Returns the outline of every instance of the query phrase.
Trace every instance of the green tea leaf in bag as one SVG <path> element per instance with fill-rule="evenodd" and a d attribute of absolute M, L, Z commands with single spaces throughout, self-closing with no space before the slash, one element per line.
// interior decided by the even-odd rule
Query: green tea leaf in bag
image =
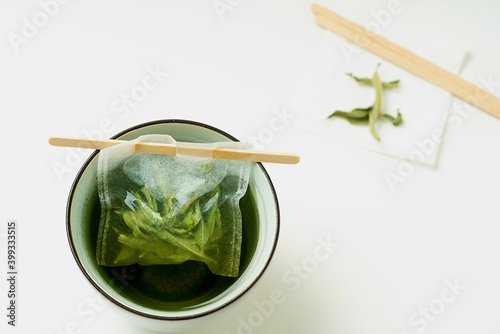
<path fill-rule="evenodd" d="M 239 201 L 247 189 L 251 162 L 233 161 L 183 156 L 176 156 L 133 153 L 131 147 L 133 141 L 103 150 L 99 153 L 98 168 L 98 189 L 101 206 L 101 216 L 96 254 L 98 263 L 105 266 L 121 266 L 135 264 L 150 265 L 178 264 L 191 260 L 204 262 L 214 274 L 233 277 L 238 276 L 242 234 L 241 215 Z M 172 137 L 164 135 L 150 135 L 139 137 L 136 141 L 176 144 Z M 231 147 L 237 149 L 248 149 L 248 145 L 241 143 L 221 143 L 217 144 L 196 144 L 205 145 Z"/>

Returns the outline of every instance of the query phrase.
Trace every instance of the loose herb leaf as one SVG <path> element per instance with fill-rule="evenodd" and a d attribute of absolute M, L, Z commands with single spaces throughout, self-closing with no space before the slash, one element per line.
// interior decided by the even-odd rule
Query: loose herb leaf
<path fill-rule="evenodd" d="M 361 108 L 353 109 L 352 111 L 348 112 L 342 111 L 338 111 L 338 110 L 331 114 L 328 118 L 335 117 L 343 118 L 344 119 L 348 121 L 352 124 L 359 125 L 364 125 L 368 124 L 369 118 L 369 112 L 371 111 L 372 107 L 367 107 L 369 108 Z"/>
<path fill-rule="evenodd" d="M 396 118 L 395 118 L 392 116 L 387 114 L 383 114 L 381 115 L 390 121 L 391 121 L 394 126 L 397 126 L 403 123 L 402 115 L 400 114 L 399 110 L 398 110 Z"/>
<path fill-rule="evenodd" d="M 375 100 L 372 106 L 365 108 L 358 108 L 354 109 L 349 112 L 337 110 L 328 116 L 327 119 L 335 117 L 343 118 L 352 124 L 359 125 L 369 125 L 370 132 L 377 141 L 381 141 L 376 131 L 375 124 L 380 117 L 388 119 L 395 127 L 403 123 L 402 115 L 398 112 L 396 119 L 391 115 L 382 113 L 383 88 L 397 88 L 399 84 L 399 80 L 395 80 L 390 82 L 382 82 L 377 71 L 379 64 L 372 78 L 362 78 L 354 76 L 352 73 L 346 73 L 346 75 L 350 76 L 359 83 L 369 85 L 375 88 Z"/>
<path fill-rule="evenodd" d="M 374 102 L 373 107 L 369 115 L 369 123 L 370 131 L 373 137 L 378 141 L 381 141 L 376 131 L 375 126 L 375 122 L 381 114 L 382 98 L 383 90 L 381 81 L 379 76 L 376 70 L 372 78 L 372 84 L 375 89 L 376 96 Z"/>
<path fill-rule="evenodd" d="M 350 124 L 357 125 L 369 125 L 369 117 L 362 119 L 346 119 L 348 120 Z"/>
<path fill-rule="evenodd" d="M 395 81 L 387 82 L 382 82 L 382 84 L 383 88 L 387 89 L 394 88 L 398 88 L 400 80 L 393 80 Z"/>
<path fill-rule="evenodd" d="M 347 73 L 345 74 L 351 77 L 358 82 L 363 84 L 370 85 L 371 87 L 372 83 L 372 79 L 370 78 L 362 78 L 354 76 L 352 73 Z"/>
<path fill-rule="evenodd" d="M 340 117 L 346 119 L 361 119 L 368 118 L 368 115 L 372 108 L 371 106 L 367 108 L 358 108 L 354 109 L 349 112 L 343 111 L 338 110 L 327 117 L 329 118 L 336 117 Z"/>
<path fill-rule="evenodd" d="M 351 77 L 358 82 L 364 84 L 372 86 L 372 78 L 362 78 L 354 76 L 352 73 L 347 73 L 345 74 Z M 387 82 L 382 82 L 382 84 L 383 88 L 387 88 L 388 89 L 393 88 L 397 88 L 400 80 L 393 80 L 395 81 Z"/>

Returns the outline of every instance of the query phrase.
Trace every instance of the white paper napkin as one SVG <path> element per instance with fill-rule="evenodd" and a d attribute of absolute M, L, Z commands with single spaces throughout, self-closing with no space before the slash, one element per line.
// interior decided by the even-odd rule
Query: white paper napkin
<path fill-rule="evenodd" d="M 311 64 L 293 99 L 292 108 L 301 116 L 301 128 L 309 133 L 323 136 L 330 140 L 339 140 L 367 149 L 401 158 L 417 161 L 431 165 L 435 164 L 439 147 L 440 137 L 443 133 L 452 95 L 446 91 L 349 42 L 329 31 L 325 31 L 325 35 Z M 372 87 L 359 84 L 345 74 L 350 72 L 359 77 L 372 77 L 378 63 L 382 64 L 378 71 L 382 81 L 400 80 L 400 88 L 384 90 L 383 112 L 396 116 L 398 108 L 402 114 L 404 123 L 396 127 L 384 119 L 378 120 L 375 127 L 382 141 L 378 142 L 371 136 L 368 126 L 351 125 L 348 121 L 336 117 L 326 120 L 327 116 L 336 110 L 350 111 L 355 108 L 363 108 L 372 105 L 375 97 L 375 92 Z M 464 48 L 446 40 L 416 32 L 416 30 L 398 27 L 391 30 L 387 38 L 453 73 L 457 73 L 464 58 Z"/>

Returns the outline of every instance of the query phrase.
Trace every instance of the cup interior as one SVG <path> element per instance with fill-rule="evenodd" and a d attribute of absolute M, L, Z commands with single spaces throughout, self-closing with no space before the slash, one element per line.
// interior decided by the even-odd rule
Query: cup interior
<path fill-rule="evenodd" d="M 91 284 L 109 300 L 126 310 L 146 317 L 165 320 L 180 320 L 200 317 L 214 312 L 230 304 L 248 291 L 259 279 L 267 267 L 273 255 L 277 243 L 279 231 L 279 211 L 277 197 L 270 179 L 262 164 L 256 162 L 252 167 L 247 194 L 240 202 L 244 227 L 242 251 L 245 255 L 240 266 L 240 275 L 231 281 L 223 281 L 224 290 L 214 292 L 201 303 L 184 308 L 181 303 L 176 307 L 169 307 L 154 298 L 132 298 L 124 287 L 128 284 L 116 270 L 99 266 L 96 261 L 95 252 L 99 217 L 97 189 L 97 168 L 98 150 L 87 159 L 77 176 L 70 192 L 67 210 L 67 229 L 70 246 L 78 265 Z M 168 134 L 178 141 L 189 142 L 206 142 L 237 141 L 234 137 L 216 128 L 200 123 L 182 120 L 164 120 L 142 124 L 126 130 L 113 137 L 115 139 L 131 140 L 146 134 Z"/>

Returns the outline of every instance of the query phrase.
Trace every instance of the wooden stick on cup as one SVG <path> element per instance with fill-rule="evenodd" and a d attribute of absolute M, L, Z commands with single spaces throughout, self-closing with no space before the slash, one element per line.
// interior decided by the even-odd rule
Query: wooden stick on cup
<path fill-rule="evenodd" d="M 137 142 L 134 146 L 135 152 L 140 153 L 145 153 L 174 155 L 178 154 L 219 159 L 274 163 L 287 164 L 296 164 L 300 161 L 300 157 L 295 154 L 256 151 L 222 148 L 206 148 L 183 146 L 182 147 L 168 144 L 141 142 Z M 64 137 L 52 137 L 48 140 L 50 145 L 62 147 L 71 147 L 93 149 L 104 149 L 127 141 L 122 140 L 101 140 L 80 138 Z"/>

